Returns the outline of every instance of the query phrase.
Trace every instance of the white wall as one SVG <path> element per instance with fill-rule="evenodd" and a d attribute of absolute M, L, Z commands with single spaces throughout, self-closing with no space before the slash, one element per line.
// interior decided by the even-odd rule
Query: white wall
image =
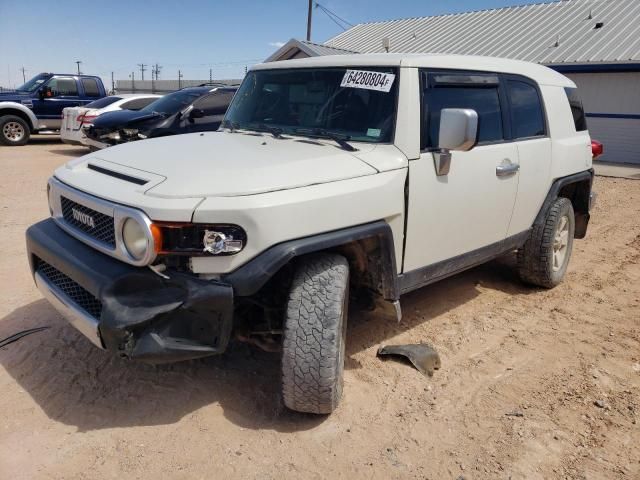
<path fill-rule="evenodd" d="M 587 73 L 567 74 L 577 85 L 587 114 L 623 114 L 640 116 L 640 72 L 605 72 L 601 73 Z M 603 118 L 587 117 L 587 123 L 592 138 L 604 143 L 605 154 L 598 160 L 604 161 L 640 164 L 640 118 Z"/>

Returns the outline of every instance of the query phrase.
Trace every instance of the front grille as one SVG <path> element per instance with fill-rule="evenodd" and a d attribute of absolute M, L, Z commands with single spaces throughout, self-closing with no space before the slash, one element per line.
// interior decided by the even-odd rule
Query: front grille
<path fill-rule="evenodd" d="M 77 305 L 93 317 L 99 319 L 102 311 L 102 302 L 76 282 L 49 264 L 37 258 L 37 271 L 43 276 L 52 284 L 58 288 Z"/>
<path fill-rule="evenodd" d="M 63 196 L 60 197 L 63 217 L 66 223 L 107 245 L 115 248 L 115 230 L 113 217 L 104 214 L 77 203 Z M 85 219 L 85 222 L 80 221 L 77 217 Z M 74 217 L 74 209 L 77 213 Z M 90 218 L 92 220 L 86 221 Z"/>

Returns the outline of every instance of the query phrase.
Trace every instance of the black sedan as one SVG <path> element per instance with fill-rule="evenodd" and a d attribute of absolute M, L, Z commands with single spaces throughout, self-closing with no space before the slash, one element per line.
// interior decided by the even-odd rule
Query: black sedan
<path fill-rule="evenodd" d="M 164 96 L 137 111 L 124 110 L 105 113 L 94 120 L 93 125 L 87 132 L 88 141 L 93 147 L 101 148 L 136 140 L 178 134 L 217 130 L 237 88 L 236 86 L 200 86 L 198 87 L 188 87 Z"/>

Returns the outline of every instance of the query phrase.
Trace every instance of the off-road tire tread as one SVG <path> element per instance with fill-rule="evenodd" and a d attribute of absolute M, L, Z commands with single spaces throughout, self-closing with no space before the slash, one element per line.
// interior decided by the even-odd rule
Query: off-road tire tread
<path fill-rule="evenodd" d="M 518 250 L 517 255 L 518 272 L 521 279 L 526 283 L 545 288 L 552 288 L 559 284 L 562 280 L 564 273 L 559 274 L 552 269 L 553 244 L 556 224 L 565 212 L 569 213 L 571 225 L 570 232 L 569 248 L 572 249 L 572 237 L 575 224 L 573 208 L 570 200 L 559 196 L 550 207 L 543 222 L 539 224 L 534 224 L 531 232 L 523 247 Z M 569 261 L 571 250 L 567 254 L 567 262 Z"/>
<path fill-rule="evenodd" d="M 344 342 L 347 314 L 345 307 L 348 301 L 349 271 L 348 262 L 343 256 L 329 253 L 319 253 L 305 258 L 295 272 L 287 304 L 284 332 L 282 359 L 282 392 L 285 406 L 295 411 L 322 414 L 331 413 L 338 405 L 342 392 L 342 377 L 344 365 Z"/>

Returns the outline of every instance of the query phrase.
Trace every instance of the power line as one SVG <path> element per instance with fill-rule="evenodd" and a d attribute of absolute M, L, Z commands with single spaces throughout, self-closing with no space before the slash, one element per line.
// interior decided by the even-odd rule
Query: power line
<path fill-rule="evenodd" d="M 316 8 L 320 8 L 322 12 L 338 26 L 344 30 L 348 30 L 343 24 L 353 27 L 354 25 L 347 21 L 342 18 L 324 6 L 316 2 L 315 5 Z"/>

